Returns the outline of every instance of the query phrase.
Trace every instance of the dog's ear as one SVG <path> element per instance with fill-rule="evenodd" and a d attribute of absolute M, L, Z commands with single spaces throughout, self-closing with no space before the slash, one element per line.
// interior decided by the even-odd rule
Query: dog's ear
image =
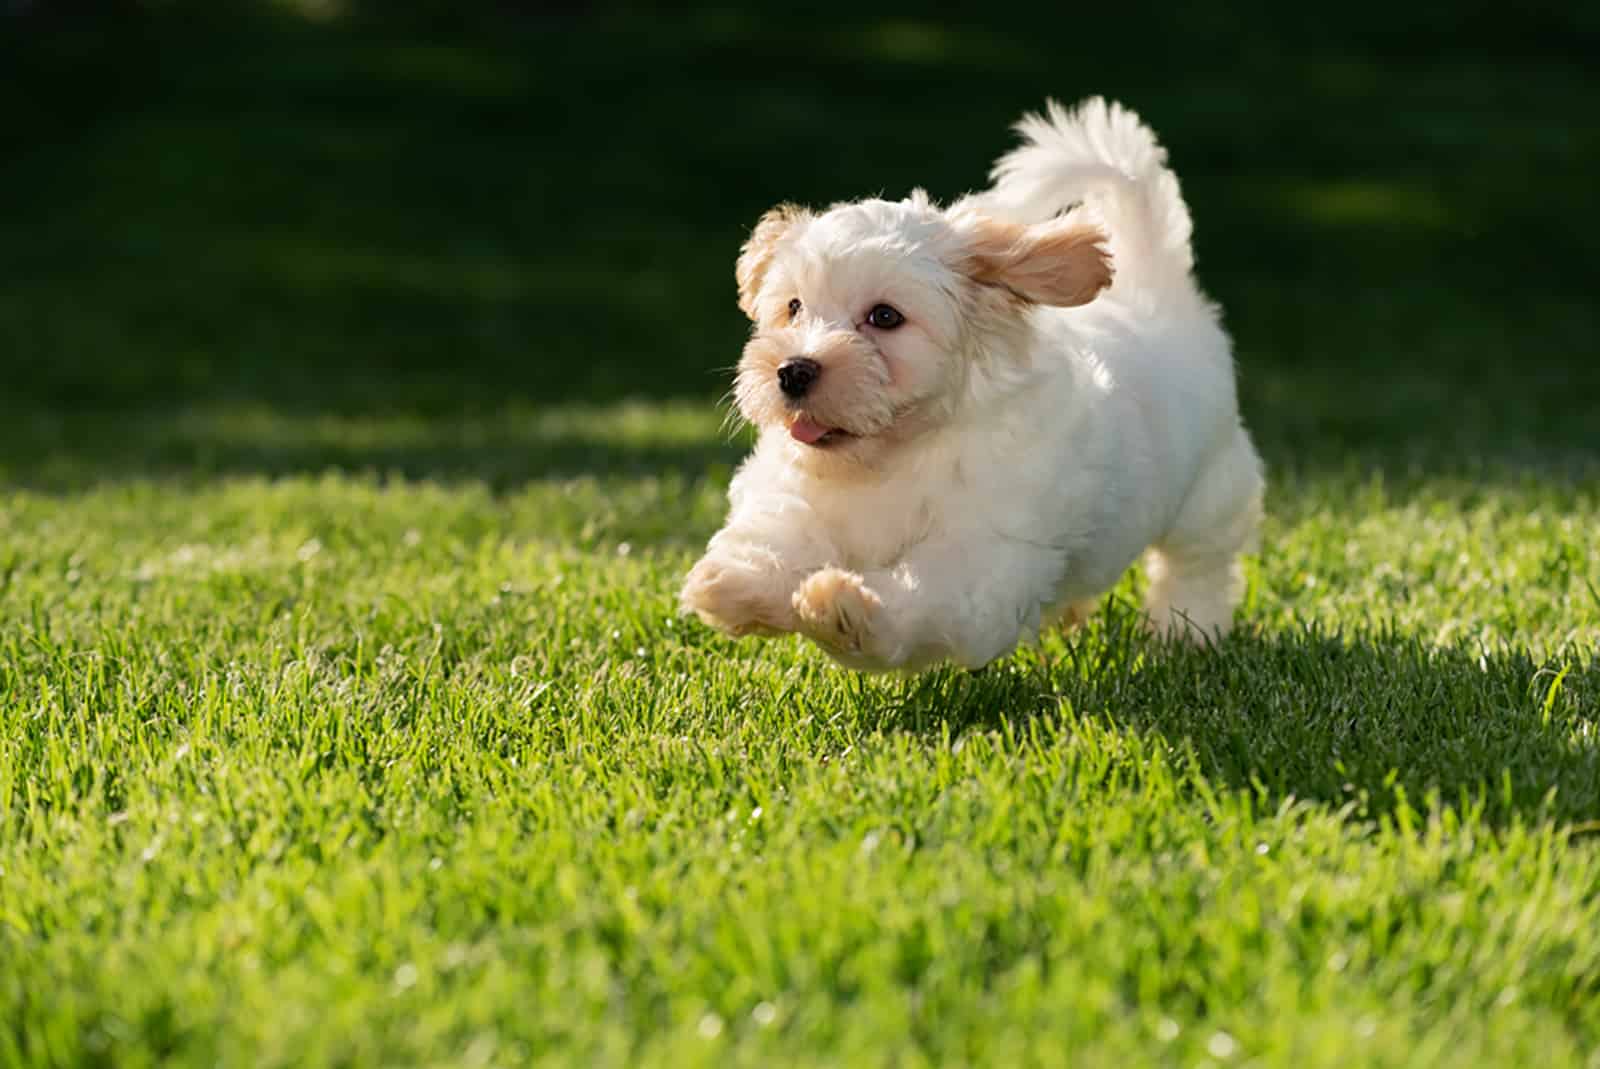
<path fill-rule="evenodd" d="M 793 204 L 782 204 L 765 213 L 742 248 L 736 267 L 739 307 L 753 322 L 756 318 L 756 300 L 779 241 L 803 214 L 803 210 Z"/>
<path fill-rule="evenodd" d="M 1086 304 L 1110 283 L 1113 274 L 1104 232 L 1094 225 L 1062 219 L 1028 226 L 980 216 L 971 222 L 965 269 L 969 275 L 982 284 L 999 286 L 1030 302 L 1053 306 L 1068 307 Z"/>

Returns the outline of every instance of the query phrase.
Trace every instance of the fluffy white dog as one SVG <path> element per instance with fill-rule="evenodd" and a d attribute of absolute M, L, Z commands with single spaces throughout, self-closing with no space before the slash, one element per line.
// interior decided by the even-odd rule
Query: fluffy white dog
<path fill-rule="evenodd" d="M 997 162 L 992 189 L 941 209 L 919 190 L 905 201 L 866 200 L 815 213 L 784 205 L 763 216 L 737 261 L 739 304 L 755 325 L 736 374 L 738 410 L 760 430 L 758 444 L 732 481 L 730 515 L 682 587 L 682 607 L 731 635 L 798 631 L 855 669 L 911 668 L 946 659 L 974 668 L 1003 655 L 1054 617 L 1075 620 L 1146 550 L 1149 620 L 1163 634 L 1205 639 L 1226 633 L 1241 589 L 1239 555 L 1253 546 L 1261 513 L 1262 466 L 1238 413 L 1230 341 L 1191 275 L 1190 218 L 1162 148 L 1133 112 L 1093 98 L 1069 113 L 1056 104 L 1018 124 L 1024 143 Z"/>

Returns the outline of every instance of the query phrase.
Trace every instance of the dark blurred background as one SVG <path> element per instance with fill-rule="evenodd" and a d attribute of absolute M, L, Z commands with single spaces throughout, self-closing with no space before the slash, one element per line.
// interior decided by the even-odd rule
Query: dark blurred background
<path fill-rule="evenodd" d="M 1593 304 L 1600 240 L 1591 211 L 1600 170 L 1600 6 L 1344 3 L 1291 9 L 1281 5 L 996 4 L 888 9 L 837 3 L 804 7 L 318 0 L 250 3 L 58 0 L 0 0 L 0 478 L 13 485 L 68 486 L 105 479 L 354 468 L 487 479 L 499 485 L 570 469 L 627 468 L 640 458 L 590 439 L 579 449 L 518 437 L 517 426 L 558 406 L 675 401 L 712 410 L 746 330 L 733 302 L 733 256 L 756 215 L 779 199 L 818 203 L 921 185 L 944 198 L 980 185 L 1020 111 L 1100 92 L 1137 108 L 1166 141 L 1196 218 L 1200 273 L 1236 335 L 1247 416 L 1277 470 L 1349 464 L 1420 473 L 1523 468 L 1593 473 L 1600 448 L 1600 362 Z M 699 464 L 738 448 L 712 443 L 707 450 L 649 454 L 648 464 Z"/>

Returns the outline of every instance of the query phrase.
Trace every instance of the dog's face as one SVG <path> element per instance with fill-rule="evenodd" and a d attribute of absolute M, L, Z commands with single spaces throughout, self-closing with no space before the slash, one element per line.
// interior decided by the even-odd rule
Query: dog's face
<path fill-rule="evenodd" d="M 1030 227 L 991 220 L 960 204 L 941 211 L 920 194 L 902 202 L 870 201 L 837 206 L 818 216 L 786 205 L 765 214 L 742 251 L 737 270 L 740 304 L 755 326 L 739 365 L 735 393 L 742 416 L 762 429 L 782 427 L 810 456 L 830 455 L 865 461 L 950 419 L 997 370 L 996 362 L 1018 357 L 1016 340 L 1031 304 L 1066 306 L 1086 303 L 1111 280 L 1101 232 L 1092 226 L 1063 219 Z"/>

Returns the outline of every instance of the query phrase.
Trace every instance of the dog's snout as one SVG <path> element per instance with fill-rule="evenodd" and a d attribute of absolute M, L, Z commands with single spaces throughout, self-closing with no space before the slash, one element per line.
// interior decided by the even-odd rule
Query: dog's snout
<path fill-rule="evenodd" d="M 804 357 L 793 357 L 783 362 L 777 369 L 777 376 L 780 389 L 788 398 L 797 399 L 804 396 L 821 373 L 821 368 L 817 361 Z"/>

